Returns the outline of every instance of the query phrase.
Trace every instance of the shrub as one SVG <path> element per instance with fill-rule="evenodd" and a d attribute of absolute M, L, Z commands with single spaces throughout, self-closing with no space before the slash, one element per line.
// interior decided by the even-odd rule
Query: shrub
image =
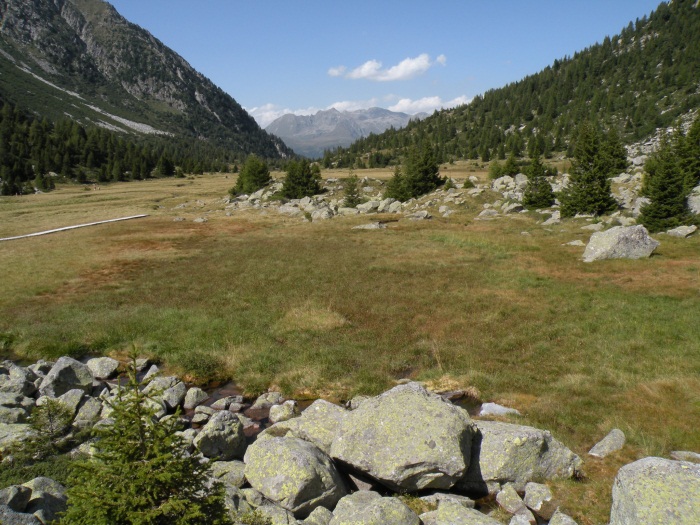
<path fill-rule="evenodd" d="M 349 178 L 345 180 L 344 191 L 345 197 L 344 195 L 343 207 L 354 208 L 363 201 L 362 200 L 360 195 L 359 182 L 357 177 L 352 171 Z"/>
<path fill-rule="evenodd" d="M 269 184 L 271 180 L 269 168 L 263 160 L 254 155 L 250 155 L 246 160 L 239 174 L 236 184 L 230 192 L 232 195 L 239 194 L 246 194 L 253 193 Z"/>
<path fill-rule="evenodd" d="M 230 520 L 224 505 L 221 485 L 209 485 L 206 466 L 196 457 L 187 455 L 180 439 L 175 433 L 179 416 L 157 420 L 151 395 L 141 391 L 132 365 L 127 385 L 119 390 L 115 401 L 109 404 L 113 407 L 113 425 L 100 426 L 96 433 L 98 440 L 95 458 L 77 463 L 70 480 L 68 494 L 68 509 L 60 522 L 65 525 L 90 525 L 229 524 Z"/>
<path fill-rule="evenodd" d="M 308 196 L 312 196 L 321 192 L 320 181 L 320 171 L 316 165 L 314 171 L 307 160 L 300 161 L 294 161 L 290 162 L 287 168 L 287 174 L 283 184 L 282 193 L 284 197 L 292 199 L 299 199 Z"/>

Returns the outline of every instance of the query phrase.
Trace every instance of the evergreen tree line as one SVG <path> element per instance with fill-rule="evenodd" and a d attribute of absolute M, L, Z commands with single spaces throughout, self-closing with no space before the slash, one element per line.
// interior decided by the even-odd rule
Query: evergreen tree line
<path fill-rule="evenodd" d="M 618 132 L 623 142 L 635 141 L 653 134 L 657 128 L 673 125 L 677 118 L 700 106 L 700 94 L 697 89 L 697 80 L 700 76 L 700 13 L 693 0 L 678 0 L 669 4 L 663 3 L 649 16 L 630 24 L 618 35 L 554 63 L 540 72 L 498 89 L 489 90 L 466 105 L 437 112 L 423 121 L 413 121 L 400 130 L 390 129 L 381 134 L 373 134 L 347 147 L 325 152 L 323 159 L 324 166 L 363 168 L 397 163 L 410 147 L 421 147 L 427 141 L 435 145 L 437 160 L 441 163 L 454 159 L 504 160 L 511 154 L 517 157 L 531 156 L 538 150 L 546 159 L 557 152 L 573 153 L 573 138 L 581 121 L 597 121 Z"/>
<path fill-rule="evenodd" d="M 25 113 L 9 103 L 4 103 L 0 112 L 0 192 L 4 195 L 33 193 L 35 188 L 45 191 L 54 188 L 55 178 L 48 174 L 52 172 L 65 181 L 74 180 L 81 183 L 135 180 L 161 176 L 171 176 L 181 173 L 201 174 L 206 171 L 225 171 L 239 160 L 238 156 L 223 148 L 209 144 L 205 141 L 157 137 L 126 136 L 98 127 L 86 128 L 71 120 L 62 120 L 54 123 Z"/>

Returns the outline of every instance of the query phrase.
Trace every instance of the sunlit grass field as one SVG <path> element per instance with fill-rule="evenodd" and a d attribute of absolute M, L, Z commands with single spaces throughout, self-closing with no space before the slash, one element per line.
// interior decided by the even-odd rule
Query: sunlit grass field
<path fill-rule="evenodd" d="M 89 354 L 122 356 L 133 344 L 171 369 L 203 384 L 214 379 L 232 379 L 251 395 L 275 386 L 290 396 L 344 400 L 358 393 L 377 394 L 405 377 L 449 388 L 476 387 L 485 401 L 496 401 L 519 409 L 524 417 L 512 420 L 548 429 L 581 456 L 613 427 L 621 428 L 629 439 L 625 449 L 607 460 L 586 459 L 586 481 L 555 483 L 555 492 L 581 524 L 607 523 L 612 479 L 620 465 L 646 455 L 667 455 L 670 450 L 700 450 L 700 236 L 682 240 L 659 235 L 662 244 L 650 260 L 581 263 L 582 248 L 561 245 L 574 239 L 588 240 L 578 220 L 547 228 L 537 224 L 542 216 L 532 213 L 486 221 L 475 220 L 482 203 L 495 200 L 495 194 L 470 201 L 448 219 L 391 222 L 384 231 L 357 231 L 350 228 L 378 217 L 340 217 L 313 224 L 279 215 L 273 210 L 226 213 L 224 199 L 236 176 L 216 174 L 184 179 L 163 179 L 92 187 L 64 186 L 49 194 L 0 198 L 0 237 L 144 213 L 147 218 L 0 243 L 0 337 L 7 357 L 30 359 Z M 485 171 L 457 164 L 442 172 L 460 179 L 473 174 L 486 178 Z M 391 171 L 358 172 L 358 176 L 389 178 Z M 347 172 L 329 171 L 324 177 L 345 177 Z"/>

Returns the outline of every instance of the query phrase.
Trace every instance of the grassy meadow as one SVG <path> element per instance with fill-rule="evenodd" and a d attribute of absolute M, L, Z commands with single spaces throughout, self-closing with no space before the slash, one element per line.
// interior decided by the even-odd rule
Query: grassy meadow
<path fill-rule="evenodd" d="M 483 203 L 495 201 L 495 194 L 471 199 L 448 219 L 390 222 L 384 231 L 352 231 L 354 225 L 377 220 L 377 216 L 341 217 L 313 224 L 279 215 L 274 209 L 226 213 L 224 200 L 235 176 L 216 174 L 184 179 L 162 179 L 91 187 L 63 186 L 48 194 L 0 198 L 0 238 L 147 212 L 147 218 L 0 243 L 0 345 L 7 357 L 30 359 L 86 354 L 122 356 L 133 346 L 196 383 L 232 379 L 251 395 L 275 386 L 290 396 L 344 400 L 358 393 L 377 394 L 404 377 L 426 381 L 436 388 L 476 388 L 484 401 L 495 401 L 519 409 L 524 415 L 511 421 L 546 428 L 585 459 L 586 480 L 553 483 L 555 493 L 580 524 L 608 523 L 612 480 L 619 466 L 645 455 L 665 455 L 675 449 L 700 451 L 700 235 L 683 240 L 658 235 L 662 243 L 650 260 L 582 263 L 582 248 L 561 245 L 574 239 L 588 240 L 581 219 L 545 229 L 534 212 L 485 221 L 474 220 Z M 587 459 L 586 451 L 615 426 L 627 433 L 628 446 L 605 460 Z M 486 171 L 459 163 L 442 172 L 460 180 L 471 174 L 486 178 Z M 357 176 L 388 178 L 392 171 L 362 170 Z M 323 177 L 344 177 L 346 172 L 328 171 Z"/>

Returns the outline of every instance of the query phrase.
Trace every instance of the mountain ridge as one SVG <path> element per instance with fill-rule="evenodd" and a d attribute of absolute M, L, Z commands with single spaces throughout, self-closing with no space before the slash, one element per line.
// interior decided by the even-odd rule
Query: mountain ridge
<path fill-rule="evenodd" d="M 401 128 L 407 125 L 411 120 L 423 118 L 428 114 L 410 115 L 377 107 L 350 111 L 340 111 L 334 108 L 319 111 L 312 115 L 302 115 L 286 114 L 278 118 L 268 125 L 265 130 L 279 137 L 297 153 L 313 158 L 321 157 L 325 150 L 330 150 L 339 147 L 347 147 L 359 138 L 365 137 L 373 133 L 381 133 L 392 127 Z"/>
<path fill-rule="evenodd" d="M 0 72 L 5 82 L 0 82 L 0 97 L 41 116 L 57 120 L 66 114 L 83 124 L 109 126 L 126 133 L 158 133 L 213 141 L 243 154 L 253 153 L 272 158 L 286 157 L 292 153 L 281 140 L 266 133 L 237 102 L 149 32 L 123 18 L 112 5 L 101 0 L 36 0 L 29 2 L 18 0 L 3 0 L 0 4 Z M 129 126 L 119 118 L 146 126 Z"/>

